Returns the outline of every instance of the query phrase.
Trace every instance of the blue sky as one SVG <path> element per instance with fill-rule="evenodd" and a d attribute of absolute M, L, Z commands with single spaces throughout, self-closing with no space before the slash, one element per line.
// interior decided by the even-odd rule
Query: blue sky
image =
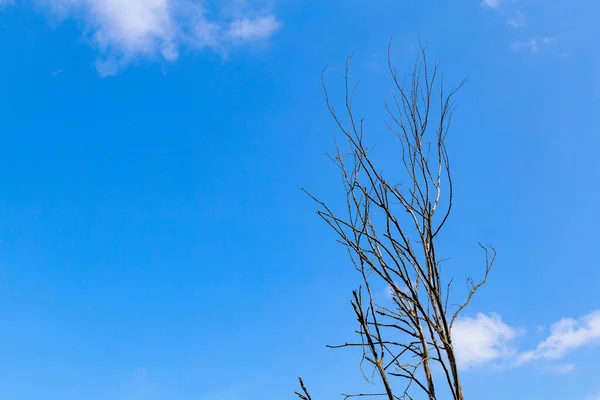
<path fill-rule="evenodd" d="M 394 63 L 407 71 L 416 56 L 418 30 L 432 56 L 440 56 L 447 82 L 470 81 L 461 92 L 449 142 L 456 185 L 456 207 L 442 245 L 457 279 L 482 267 L 477 241 L 493 243 L 500 255 L 489 282 L 464 315 L 456 336 L 463 347 L 464 389 L 471 399 L 600 399 L 597 374 L 600 351 L 600 248 L 597 244 L 599 180 L 600 33 L 598 1 L 552 0 L 369 1 L 171 0 L 0 0 L 0 365 L 0 398 L 14 400 L 243 400 L 292 398 L 297 376 L 302 374 L 317 399 L 333 398 L 362 384 L 356 352 L 324 348 L 351 338 L 354 321 L 348 298 L 359 281 L 333 234 L 314 214 L 315 206 L 299 189 L 303 186 L 334 204 L 342 200 L 337 172 L 324 155 L 336 133 L 319 93 L 320 70 L 327 64 L 332 95 L 341 95 L 341 72 L 347 55 L 354 53 L 353 79 L 361 79 L 357 102 L 375 142 L 385 133 L 383 105 L 391 87 L 385 66 L 386 44 L 393 33 Z"/>

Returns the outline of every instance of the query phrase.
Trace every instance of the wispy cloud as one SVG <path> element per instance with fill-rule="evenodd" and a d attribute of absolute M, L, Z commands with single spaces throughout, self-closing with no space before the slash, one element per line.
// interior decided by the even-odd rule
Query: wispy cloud
<path fill-rule="evenodd" d="M 525 15 L 520 8 L 516 1 L 500 0 L 483 0 L 481 4 L 483 8 L 492 10 L 496 12 L 504 18 L 507 24 L 514 27 L 521 27 L 526 25 L 526 19 Z"/>
<path fill-rule="evenodd" d="M 389 299 L 393 299 L 396 294 L 394 287 L 388 284 L 385 289 L 385 297 Z M 409 288 L 405 285 L 400 285 L 396 286 L 397 289 L 398 290 L 403 293 L 409 293 Z"/>
<path fill-rule="evenodd" d="M 481 6 L 492 8 L 496 8 L 499 6 L 500 2 L 500 0 L 483 0 L 481 4 L 483 5 Z"/>
<path fill-rule="evenodd" d="M 141 58 L 171 63 L 178 59 L 181 48 L 199 49 L 208 47 L 221 51 L 233 40 L 240 41 L 241 38 L 246 43 L 267 39 L 281 27 L 281 22 L 266 9 L 262 15 L 228 21 L 227 18 L 211 16 L 200 2 L 191 0 L 37 0 L 41 5 L 53 15 L 61 19 L 75 19 L 84 25 L 84 35 L 90 45 L 98 50 L 97 69 L 101 75 L 112 75 L 117 73 L 132 61 Z M 244 9 L 248 9 L 248 5 L 244 3 Z M 6 0 L 0 0 L 0 4 Z"/>
<path fill-rule="evenodd" d="M 600 344 L 600 311 L 595 311 L 579 319 L 564 318 L 552 325 L 551 330 L 551 334 L 534 349 L 525 352 L 519 355 L 516 362 L 517 366 L 526 363 L 538 360 L 556 360 L 561 359 L 571 352 L 590 345 Z"/>
<path fill-rule="evenodd" d="M 567 364 L 563 364 L 553 365 L 548 367 L 549 372 L 551 372 L 557 374 L 566 374 L 571 372 L 576 369 L 576 368 L 575 364 L 569 363 L 565 363 Z"/>
<path fill-rule="evenodd" d="M 457 319 L 453 327 L 452 335 L 453 341 L 457 355 L 457 361 L 460 368 L 465 369 L 505 358 L 515 353 L 509 343 L 518 335 L 517 330 L 504 323 L 498 315 L 487 315 L 480 313 L 474 318 L 461 318 Z"/>
<path fill-rule="evenodd" d="M 517 9 L 515 9 L 507 15 L 506 22 L 510 25 L 516 28 L 521 27 L 526 25 L 526 18 L 524 14 L 521 10 Z"/>
<path fill-rule="evenodd" d="M 229 28 L 229 35 L 233 38 L 245 40 L 250 40 L 263 39 L 269 37 L 283 25 L 272 15 L 253 19 L 246 18 L 232 22 Z"/>
<path fill-rule="evenodd" d="M 586 398 L 586 400 L 600 400 L 600 393 L 598 393 L 596 394 Z"/>
<path fill-rule="evenodd" d="M 527 51 L 532 53 L 536 53 L 552 44 L 554 41 L 554 37 L 542 37 L 540 38 L 533 38 L 526 40 L 518 41 L 511 44 L 511 48 L 516 51 Z"/>

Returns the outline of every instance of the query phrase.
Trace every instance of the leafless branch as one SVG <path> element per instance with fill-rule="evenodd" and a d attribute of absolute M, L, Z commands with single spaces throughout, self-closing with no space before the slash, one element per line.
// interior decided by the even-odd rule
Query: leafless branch
<path fill-rule="evenodd" d="M 453 206 L 454 189 L 446 143 L 447 136 L 454 109 L 454 97 L 466 81 L 445 92 L 438 60 L 429 63 L 424 45 L 407 79 L 400 78 L 392 62 L 391 43 L 388 47 L 388 66 L 393 85 L 392 101 L 384 104 L 391 121 L 385 125 L 399 144 L 399 166 L 403 173 L 402 182 L 392 183 L 397 177 L 387 175 L 377 166 L 373 147 L 366 144 L 364 119 L 356 118 L 353 103 L 357 85 L 350 85 L 351 56 L 346 63 L 343 114 L 336 112 L 325 82 L 325 70 L 322 75 L 322 93 L 328 110 L 344 140 L 335 142 L 335 152 L 327 155 L 340 170 L 346 203 L 341 213 L 309 192 L 305 191 L 319 206 L 317 213 L 337 234 L 339 242 L 348 249 L 351 261 L 363 280 L 361 287 L 352 293 L 351 305 L 358 324 L 356 331 L 360 339 L 329 348 L 356 347 L 362 350 L 362 364 L 371 366 L 381 388 L 379 393 L 343 394 L 344 398 L 359 397 L 383 397 L 389 400 L 411 399 L 419 392 L 430 400 L 435 400 L 440 390 L 454 400 L 464 400 L 457 361 L 451 335 L 453 323 L 488 278 L 496 257 L 494 247 L 481 245 L 485 252 L 485 272 L 482 279 L 476 283 L 471 278 L 467 278 L 468 294 L 453 314 L 447 314 L 452 280 L 444 281 L 441 271 L 443 259 L 438 255 L 436 242 L 440 232 L 447 222 Z M 372 289 L 383 284 L 391 289 L 392 305 L 378 304 Z M 312 400 L 301 379 L 302 393 L 295 393 L 303 400 Z M 441 374 L 434 376 L 433 364 L 440 366 Z"/>

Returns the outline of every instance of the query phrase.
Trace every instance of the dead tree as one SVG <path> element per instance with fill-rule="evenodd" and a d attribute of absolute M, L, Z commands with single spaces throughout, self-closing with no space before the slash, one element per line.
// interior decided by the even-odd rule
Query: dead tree
<path fill-rule="evenodd" d="M 464 399 L 456 353 L 452 341 L 452 327 L 458 315 L 468 304 L 475 293 L 486 281 L 497 254 L 492 247 L 480 245 L 485 253 L 485 268 L 481 282 L 467 277 L 467 292 L 461 304 L 449 304 L 452 279 L 442 278 L 442 260 L 436 250 L 437 238 L 448 219 L 453 205 L 453 188 L 446 139 L 454 109 L 453 98 L 465 81 L 448 92 L 444 91 L 438 70 L 438 61 L 429 65 L 424 46 L 411 73 L 402 80 L 392 64 L 388 45 L 388 65 L 394 87 L 393 101 L 385 104 L 390 120 L 387 127 L 399 142 L 398 163 L 403 175 L 399 183 L 391 183 L 375 163 L 372 148 L 367 145 L 364 136 L 364 119 L 356 119 L 353 109 L 353 98 L 356 87 L 349 84 L 350 57 L 346 63 L 345 84 L 345 100 L 343 117 L 335 111 L 322 75 L 323 95 L 327 106 L 344 140 L 336 143 L 336 152 L 329 156 L 341 172 L 346 201 L 343 213 L 337 213 L 326 203 L 309 194 L 320 206 L 318 214 L 335 232 L 350 254 L 350 259 L 363 280 L 361 287 L 353 292 L 351 302 L 358 324 L 358 340 L 334 347 L 358 347 L 362 349 L 362 363 L 372 367 L 378 392 L 346 394 L 344 398 L 378 396 L 389 400 L 424 398 L 431 400 L 438 398 Z M 389 304 L 376 300 L 375 287 L 388 286 L 391 296 Z M 303 400 L 313 400 L 301 379 L 301 391 L 295 394 Z"/>

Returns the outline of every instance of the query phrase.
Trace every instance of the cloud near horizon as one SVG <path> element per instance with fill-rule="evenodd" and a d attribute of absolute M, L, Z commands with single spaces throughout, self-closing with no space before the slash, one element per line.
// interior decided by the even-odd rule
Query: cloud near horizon
<path fill-rule="evenodd" d="M 578 319 L 564 318 L 555 323 L 551 327 L 549 336 L 538 344 L 534 349 L 522 352 L 517 351 L 512 342 L 521 331 L 504 323 L 498 314 L 489 315 L 478 313 L 475 318 L 462 317 L 457 319 L 453 328 L 453 339 L 460 368 L 465 369 L 500 361 L 504 361 L 508 366 L 517 367 L 540 361 L 559 363 L 552 365 L 546 365 L 548 371 L 556 373 L 567 373 L 575 369 L 575 365 L 570 363 L 563 364 L 559 362 L 570 353 L 582 348 L 600 343 L 600 310 L 596 310 Z"/>
<path fill-rule="evenodd" d="M 505 324 L 498 315 L 493 315 L 489 316 L 478 312 L 475 318 L 469 318 L 463 317 L 457 319 L 453 327 L 452 335 L 457 357 L 458 366 L 462 369 L 466 369 L 487 363 L 510 356 L 514 352 L 509 345 L 511 340 L 517 336 L 517 330 Z"/>
<path fill-rule="evenodd" d="M 555 360 L 563 358 L 568 353 L 586 346 L 600 343 L 600 310 L 593 312 L 578 319 L 564 318 L 552 325 L 550 336 L 543 341 L 534 349 L 521 353 L 517 359 L 517 364 L 522 364 L 538 360 Z"/>
<path fill-rule="evenodd" d="M 99 74 L 103 76 L 116 74 L 136 59 L 146 59 L 171 63 L 177 60 L 181 49 L 186 48 L 197 50 L 208 47 L 223 54 L 230 45 L 267 40 L 283 25 L 276 17 L 270 13 L 249 17 L 223 18 L 211 17 L 201 2 L 192 0 L 37 0 L 42 7 L 60 20 L 73 19 L 84 25 L 84 35 L 88 43 L 99 52 L 96 64 Z M 0 0 L 0 4 L 4 3 L 13 4 L 12 0 Z"/>

